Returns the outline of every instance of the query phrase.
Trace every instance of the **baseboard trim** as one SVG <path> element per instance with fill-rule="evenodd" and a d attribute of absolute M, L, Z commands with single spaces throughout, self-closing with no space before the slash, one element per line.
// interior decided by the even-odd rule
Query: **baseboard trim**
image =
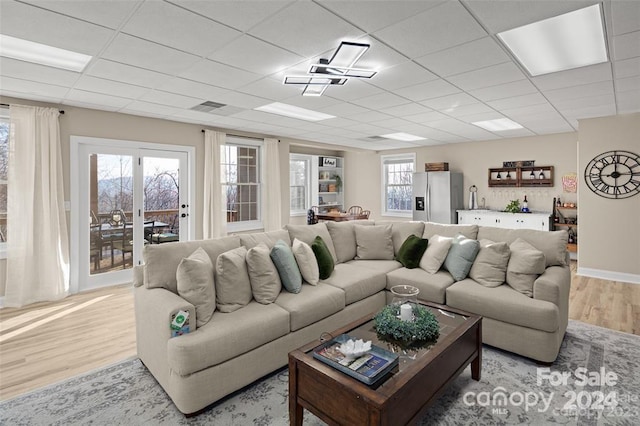
<path fill-rule="evenodd" d="M 590 277 L 614 281 L 624 282 L 634 284 L 640 284 L 640 275 L 611 271 L 589 268 L 577 267 L 577 275 Z"/>

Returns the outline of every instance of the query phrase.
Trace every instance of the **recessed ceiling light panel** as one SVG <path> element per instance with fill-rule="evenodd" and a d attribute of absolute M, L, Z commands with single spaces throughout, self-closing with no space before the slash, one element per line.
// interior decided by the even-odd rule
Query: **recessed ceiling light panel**
<path fill-rule="evenodd" d="M 254 108 L 256 110 L 276 114 L 298 119 L 310 121 L 318 121 L 335 118 L 335 116 L 287 104 L 277 102 Z"/>
<path fill-rule="evenodd" d="M 507 118 L 498 119 L 485 121 L 472 122 L 472 124 L 482 128 L 489 131 L 502 131 L 519 129 L 523 128 L 521 125 Z"/>
<path fill-rule="evenodd" d="M 406 133 L 399 132 L 401 133 L 394 133 L 390 134 L 382 135 L 381 136 L 388 139 L 392 139 L 396 140 L 409 142 L 413 141 L 424 140 L 428 138 L 426 138 Z"/>
<path fill-rule="evenodd" d="M 0 34 L 0 56 L 6 57 L 47 66 L 64 69 L 77 72 L 82 72 L 93 56 L 91 56 L 22 39 Z"/>
<path fill-rule="evenodd" d="M 600 4 L 592 6 L 496 34 L 532 76 L 536 76 L 605 62 L 608 60 Z"/>

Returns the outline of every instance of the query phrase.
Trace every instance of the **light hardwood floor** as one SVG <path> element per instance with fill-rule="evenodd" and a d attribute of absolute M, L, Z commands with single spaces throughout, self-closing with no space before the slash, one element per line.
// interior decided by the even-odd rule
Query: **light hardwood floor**
<path fill-rule="evenodd" d="M 7 308 L 0 310 L 0 400 L 5 400 L 32 390 L 135 356 L 135 326 L 132 287 L 127 285 L 78 294 L 54 303 L 41 303 L 18 309 Z M 575 261 L 572 265 L 572 286 L 570 296 L 570 318 L 603 327 L 640 335 L 640 285 L 629 284 L 575 276 Z"/>

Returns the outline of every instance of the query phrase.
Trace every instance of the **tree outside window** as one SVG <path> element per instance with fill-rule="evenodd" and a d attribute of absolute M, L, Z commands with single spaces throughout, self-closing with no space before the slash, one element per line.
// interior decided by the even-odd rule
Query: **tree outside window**
<path fill-rule="evenodd" d="M 260 161 L 260 148 L 255 146 L 247 146 L 227 144 L 221 147 L 221 181 L 226 194 L 227 222 L 244 222 L 260 220 L 260 173 L 259 167 Z"/>
<path fill-rule="evenodd" d="M 412 175 L 415 169 L 415 154 L 403 154 L 399 155 L 382 156 L 383 190 L 383 210 L 386 215 L 411 216 L 413 208 L 412 199 Z"/>

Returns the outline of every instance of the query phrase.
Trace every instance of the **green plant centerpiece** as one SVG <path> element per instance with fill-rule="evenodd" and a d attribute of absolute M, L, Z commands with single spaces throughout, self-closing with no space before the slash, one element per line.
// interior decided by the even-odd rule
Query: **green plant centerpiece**
<path fill-rule="evenodd" d="M 399 318 L 401 304 L 391 304 L 386 306 L 374 317 L 375 329 L 378 337 L 385 341 L 396 344 L 403 348 L 410 348 L 421 347 L 432 341 L 436 340 L 439 336 L 439 325 L 438 321 L 433 313 L 423 306 L 413 303 L 409 303 L 412 308 L 413 320 L 409 321 L 405 321 Z"/>
<path fill-rule="evenodd" d="M 520 201 L 518 200 L 511 200 L 509 204 L 505 207 L 505 212 L 516 213 L 517 213 L 521 212 Z"/>

